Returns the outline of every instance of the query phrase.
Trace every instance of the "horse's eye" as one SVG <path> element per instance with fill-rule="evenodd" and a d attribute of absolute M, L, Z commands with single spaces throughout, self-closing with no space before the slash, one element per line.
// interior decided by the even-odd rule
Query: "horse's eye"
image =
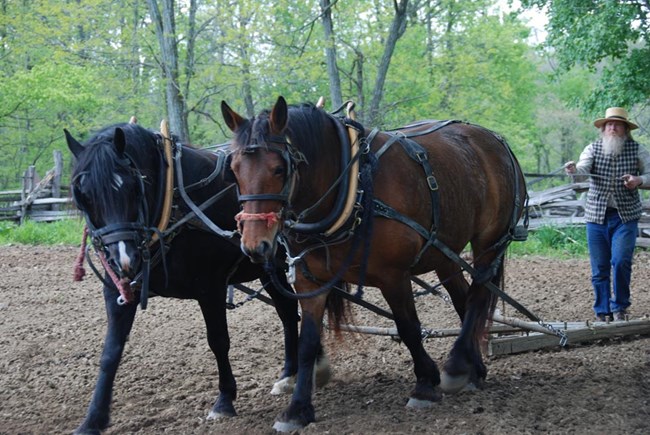
<path fill-rule="evenodd" d="M 89 207 L 89 201 L 83 193 L 80 187 L 75 185 L 73 188 L 73 198 L 75 202 L 79 209 L 88 209 Z"/>
<path fill-rule="evenodd" d="M 284 177 L 286 174 L 286 170 L 284 166 L 279 166 L 275 168 L 274 173 L 275 176 L 280 176 Z"/>

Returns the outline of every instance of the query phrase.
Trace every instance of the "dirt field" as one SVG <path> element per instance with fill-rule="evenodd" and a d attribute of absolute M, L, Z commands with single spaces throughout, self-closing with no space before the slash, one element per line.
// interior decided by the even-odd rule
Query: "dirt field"
<path fill-rule="evenodd" d="M 343 343 L 328 337 L 326 343 L 334 372 L 332 381 L 314 395 L 317 422 L 304 429 L 303 434 L 385 434 L 389 433 L 506 434 L 576 433 L 581 434 L 650 434 L 650 337 L 636 336 L 487 359 L 488 377 L 485 390 L 446 397 L 427 412 L 404 408 L 415 378 L 407 348 L 387 337 L 345 334 Z M 205 421 L 215 397 L 217 381 L 216 364 L 208 347 L 200 311 L 196 302 L 153 298 L 147 310 L 138 314 L 116 381 L 109 434 L 272 434 L 271 426 L 290 398 L 268 394 L 282 364 L 280 324 L 271 308 L 256 300 L 228 314 L 232 340 L 231 357 L 239 388 L 238 417 L 224 421 Z M 105 316 L 99 283 L 93 276 L 80 283 L 72 282 L 72 267 L 77 249 L 12 246 L 0 248 L 0 434 L 55 434 L 72 432 L 82 420 L 94 386 L 105 328 Z M 587 260 L 508 259 L 506 291 L 546 321 L 592 320 L 589 265 Z M 640 252 L 634 257 L 632 317 L 637 318 L 650 314 L 650 254 Z M 427 296 L 417 302 L 425 328 L 452 328 L 458 323 L 452 308 L 436 296 Z M 427 339 L 426 348 L 440 366 L 452 344 L 452 339 Z M 365 310 L 357 312 L 355 322 L 360 325 L 393 326 L 387 321 Z M 365 295 L 373 299 L 378 291 L 368 288 Z"/>

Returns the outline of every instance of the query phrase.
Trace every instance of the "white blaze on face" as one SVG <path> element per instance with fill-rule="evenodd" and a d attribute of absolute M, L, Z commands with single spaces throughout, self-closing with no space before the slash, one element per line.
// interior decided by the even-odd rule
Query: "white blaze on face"
<path fill-rule="evenodd" d="M 113 187 L 116 191 L 120 189 L 120 188 L 123 184 L 123 180 L 120 175 L 116 174 L 113 174 Z"/>
<path fill-rule="evenodd" d="M 131 264 L 131 260 L 126 251 L 126 245 L 123 241 L 119 241 L 118 244 L 119 260 L 119 264 L 122 270 L 127 272 L 130 268 Z"/>

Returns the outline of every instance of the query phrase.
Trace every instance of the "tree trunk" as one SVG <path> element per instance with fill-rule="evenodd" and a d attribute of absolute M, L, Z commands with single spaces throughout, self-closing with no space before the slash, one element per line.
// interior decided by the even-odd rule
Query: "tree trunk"
<path fill-rule="evenodd" d="M 330 0 L 321 0 L 322 20 L 324 30 L 324 34 L 326 58 L 327 67 L 330 86 L 330 96 L 333 109 L 342 106 L 342 95 L 340 79 L 337 62 L 336 46 L 334 36 L 333 25 L 331 11 L 331 4 Z"/>
<path fill-rule="evenodd" d="M 386 42 L 380 64 L 378 68 L 376 81 L 373 93 L 369 114 L 369 125 L 375 125 L 380 124 L 379 108 L 383 97 L 383 90 L 390 62 L 398 40 L 404 33 L 406 29 L 408 0 L 394 0 L 395 14 Z"/>
<path fill-rule="evenodd" d="M 156 29 L 156 33 L 161 51 L 161 57 L 160 62 L 165 83 L 165 90 L 167 114 L 171 131 L 184 143 L 189 143 L 189 131 L 187 119 L 186 102 L 179 83 L 178 54 L 175 26 L 174 0 L 161 0 L 162 6 L 162 13 L 159 8 L 157 0 L 148 0 L 150 12 Z"/>
<path fill-rule="evenodd" d="M 184 87 L 184 94 L 187 99 L 190 93 L 190 88 L 191 78 L 194 74 L 194 64 L 195 58 L 194 58 L 196 35 L 197 37 L 196 28 L 196 24 L 197 0 L 190 0 L 189 8 L 188 25 L 187 48 L 187 52 L 185 66 L 185 75 L 186 79 Z"/>

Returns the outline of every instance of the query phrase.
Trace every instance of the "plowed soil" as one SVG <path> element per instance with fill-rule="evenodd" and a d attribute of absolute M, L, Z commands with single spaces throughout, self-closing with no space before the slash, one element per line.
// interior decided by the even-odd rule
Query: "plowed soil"
<path fill-rule="evenodd" d="M 632 335 L 485 359 L 489 371 L 485 389 L 446 396 L 430 410 L 410 410 L 404 407 L 415 380 L 410 356 L 405 346 L 386 336 L 344 333 L 342 341 L 329 334 L 324 337 L 333 370 L 331 382 L 314 394 L 317 420 L 301 432 L 305 434 L 403 434 L 407 433 L 454 434 L 525 434 L 560 433 L 595 434 L 650 434 L 650 336 Z M 231 359 L 238 383 L 237 418 L 215 421 L 205 419 L 217 394 L 217 367 L 208 345 L 199 306 L 193 301 L 152 298 L 146 311 L 139 312 L 116 379 L 109 434 L 271 434 L 274 419 L 288 403 L 289 397 L 268 394 L 281 369 L 282 341 L 280 324 L 272 308 L 256 299 L 229 313 Z M 71 433 L 84 418 L 97 374 L 106 323 L 100 284 L 92 275 L 82 282 L 72 282 L 72 267 L 77 250 L 69 247 L 0 246 L 0 434 L 48 434 Z M 534 258 L 508 258 L 505 290 L 545 321 L 592 321 L 589 261 Z M 650 314 L 650 253 L 636 252 L 630 313 L 633 320 Z M 439 297 L 428 295 L 417 300 L 422 324 L 429 329 L 456 328 L 459 324 L 452 307 Z M 454 338 L 430 338 L 424 345 L 437 364 L 442 365 Z M 354 324 L 390 328 L 392 323 L 364 309 L 355 309 Z M 376 288 L 365 291 L 367 299 L 381 303 Z M 504 307 L 505 315 L 519 316 L 512 307 Z"/>

